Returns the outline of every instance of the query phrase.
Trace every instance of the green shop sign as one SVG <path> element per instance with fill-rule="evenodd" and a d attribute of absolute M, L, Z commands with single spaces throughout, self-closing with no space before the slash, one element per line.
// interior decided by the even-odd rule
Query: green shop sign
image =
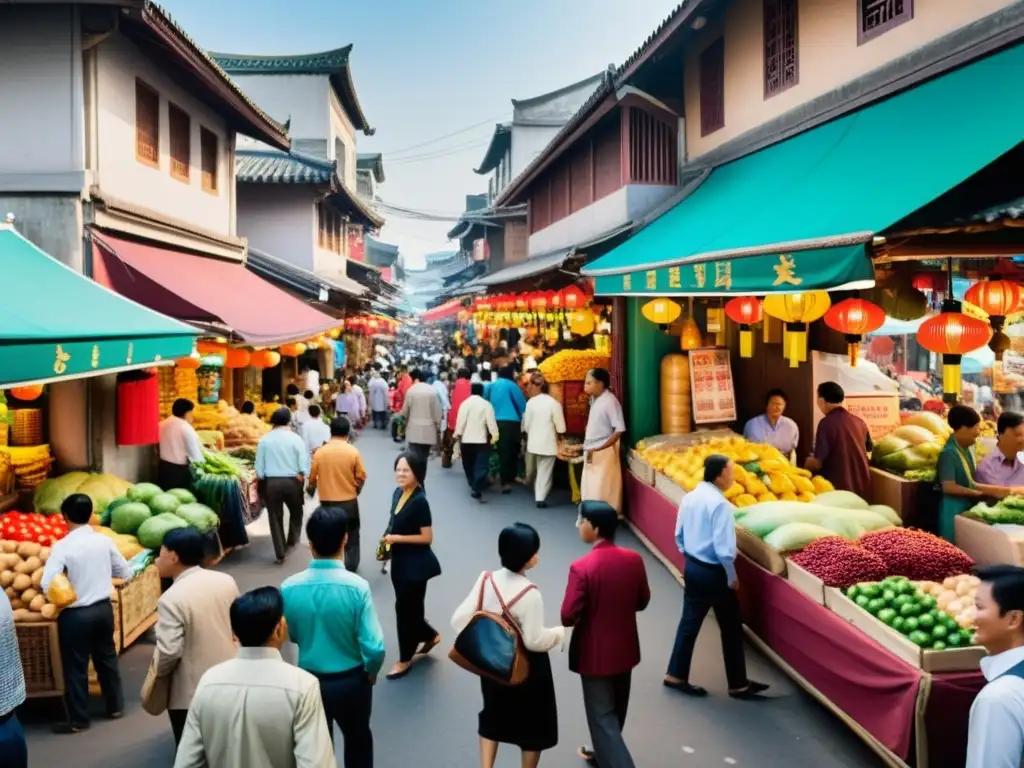
<path fill-rule="evenodd" d="M 40 383 L 68 378 L 76 378 L 132 369 L 189 356 L 192 352 L 193 340 L 192 336 L 178 335 L 89 341 L 6 343 L 0 346 L 0 388 L 29 383 Z"/>
<path fill-rule="evenodd" d="M 863 245 L 857 245 L 768 255 L 741 257 L 636 271 L 617 275 L 595 277 L 595 294 L 602 295 L 668 296 L 673 295 L 729 295 L 787 293 L 813 290 L 850 289 L 868 287 L 874 280 L 873 265 Z"/>

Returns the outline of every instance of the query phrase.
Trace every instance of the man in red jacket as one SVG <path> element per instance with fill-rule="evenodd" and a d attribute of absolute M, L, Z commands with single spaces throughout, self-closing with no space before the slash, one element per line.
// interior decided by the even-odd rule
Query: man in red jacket
<path fill-rule="evenodd" d="M 458 372 L 451 396 L 451 406 L 448 413 L 446 427 L 442 443 L 442 466 L 446 468 L 452 466 L 454 443 L 453 436 L 459 409 L 463 402 L 471 396 L 471 372 L 466 368 L 462 368 Z"/>
<path fill-rule="evenodd" d="M 582 758 L 595 761 L 601 768 L 636 768 L 622 735 L 629 701 L 632 669 L 640 663 L 640 649 L 636 613 L 646 608 L 651 596 L 643 560 L 638 553 L 614 545 L 618 517 L 615 509 L 604 501 L 585 501 L 580 504 L 578 524 L 580 539 L 593 546 L 592 551 L 572 564 L 561 612 L 562 625 L 574 628 L 570 644 L 569 668 L 581 676 L 586 714 L 594 748 L 581 747 L 579 753 Z"/>

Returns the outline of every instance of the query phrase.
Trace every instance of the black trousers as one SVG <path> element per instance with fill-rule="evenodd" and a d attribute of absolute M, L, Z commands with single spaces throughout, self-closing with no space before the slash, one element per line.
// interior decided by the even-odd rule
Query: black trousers
<path fill-rule="evenodd" d="M 372 411 L 372 424 L 375 429 L 386 429 L 388 420 L 388 411 Z"/>
<path fill-rule="evenodd" d="M 467 481 L 473 492 L 481 493 L 486 489 L 488 482 L 488 472 L 491 447 L 489 443 L 477 444 L 469 444 L 463 443 L 461 446 L 462 462 Z"/>
<path fill-rule="evenodd" d="M 627 714 L 631 688 L 631 671 L 617 675 L 609 676 L 581 676 L 585 711 L 596 763 L 601 768 L 636 768 L 622 734 Z"/>
<path fill-rule="evenodd" d="M 271 477 L 266 480 L 266 504 L 275 554 L 278 559 L 284 558 L 287 550 L 297 545 L 300 541 L 303 519 L 303 491 L 302 482 L 294 477 Z M 289 512 L 288 530 L 286 537 L 284 526 L 284 509 L 286 505 Z"/>
<path fill-rule="evenodd" d="M 321 507 L 340 510 L 346 513 L 348 538 L 345 549 L 344 562 L 346 569 L 353 572 L 357 571 L 360 563 L 360 530 L 361 526 L 358 499 L 343 501 L 339 502 L 321 501 Z"/>
<path fill-rule="evenodd" d="M 502 486 L 506 486 L 514 482 L 518 474 L 521 433 L 521 423 L 517 421 L 497 421 L 499 433 L 498 451 L 500 462 L 500 473 Z"/>
<path fill-rule="evenodd" d="M 169 709 L 168 713 L 171 724 L 176 747 L 180 744 L 187 718 L 188 710 L 181 710 Z"/>
<path fill-rule="evenodd" d="M 426 444 L 409 442 L 407 448 L 421 458 L 428 467 L 429 464 L 429 460 L 433 446 L 429 444 Z"/>
<path fill-rule="evenodd" d="M 683 609 L 667 674 L 688 682 L 694 647 L 703 622 L 709 610 L 713 610 L 720 630 L 722 649 L 729 689 L 741 689 L 749 683 L 746 674 L 741 613 L 736 592 L 728 586 L 728 578 L 724 567 L 705 563 L 687 555 L 685 559 L 684 577 L 685 581 Z"/>
<path fill-rule="evenodd" d="M 112 604 L 108 599 L 85 607 L 64 609 L 58 616 L 58 626 L 66 687 L 65 698 L 70 722 L 75 725 L 85 725 L 89 724 L 88 703 L 88 664 L 91 656 L 109 715 L 124 711 L 124 699 L 113 636 L 114 618 Z"/>
<path fill-rule="evenodd" d="M 157 484 L 164 489 L 180 488 L 191 489 L 192 485 L 192 479 L 190 469 L 188 465 L 180 465 L 165 461 L 161 459 L 158 465 L 158 477 Z"/>
<path fill-rule="evenodd" d="M 425 619 L 425 598 L 427 586 L 427 581 L 397 581 L 393 579 L 393 584 L 396 596 L 395 608 L 396 612 L 396 625 L 399 643 L 400 656 L 399 661 L 404 663 L 411 661 L 421 643 L 430 642 L 439 634 Z"/>
<path fill-rule="evenodd" d="M 373 768 L 373 738 L 370 726 L 373 688 L 364 669 L 361 667 L 338 674 L 315 674 L 319 681 L 322 700 L 332 741 L 335 739 L 333 723 L 337 723 L 343 737 L 344 768 Z"/>
<path fill-rule="evenodd" d="M 12 711 L 0 717 L 0 766 L 7 768 L 28 768 L 28 750 L 24 732 L 15 712 Z"/>

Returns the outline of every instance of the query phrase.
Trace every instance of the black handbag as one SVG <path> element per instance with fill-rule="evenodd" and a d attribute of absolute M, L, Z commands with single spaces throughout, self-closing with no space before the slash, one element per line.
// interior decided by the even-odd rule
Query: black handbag
<path fill-rule="evenodd" d="M 532 583 L 516 595 L 506 604 L 493 581 L 492 575 L 489 571 L 482 580 L 475 613 L 466 626 L 457 636 L 449 655 L 450 659 L 467 671 L 505 686 L 519 686 L 529 677 L 529 661 L 522 642 L 520 627 L 509 611 L 526 593 L 536 588 Z M 501 608 L 501 615 L 483 610 L 484 590 L 489 583 L 494 590 Z"/>

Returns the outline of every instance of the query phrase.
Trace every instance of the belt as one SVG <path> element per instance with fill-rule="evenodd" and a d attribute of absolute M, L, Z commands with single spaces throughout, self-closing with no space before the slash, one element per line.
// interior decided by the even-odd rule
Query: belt
<path fill-rule="evenodd" d="M 317 679 L 324 682 L 329 682 L 344 679 L 353 678 L 360 675 L 364 676 L 367 674 L 365 670 L 361 665 L 342 672 L 332 673 L 311 672 Z"/>

